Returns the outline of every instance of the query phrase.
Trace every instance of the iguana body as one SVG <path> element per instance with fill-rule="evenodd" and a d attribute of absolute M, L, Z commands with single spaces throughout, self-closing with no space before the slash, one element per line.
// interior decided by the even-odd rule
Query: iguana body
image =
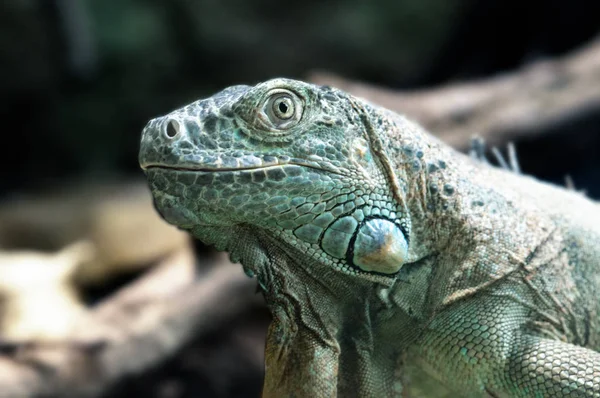
<path fill-rule="evenodd" d="M 201 240 L 231 253 L 232 260 L 241 262 L 248 274 L 257 277 L 273 316 L 266 348 L 266 374 L 263 395 L 268 397 L 391 396 L 427 395 L 433 386 L 445 385 L 456 396 L 531 397 L 600 397 L 600 206 L 579 194 L 491 166 L 458 153 L 402 117 L 334 89 L 286 79 L 274 79 L 253 87 L 236 86 L 149 122 L 142 136 L 140 161 L 148 177 L 157 208 L 167 221 L 187 230 Z"/>

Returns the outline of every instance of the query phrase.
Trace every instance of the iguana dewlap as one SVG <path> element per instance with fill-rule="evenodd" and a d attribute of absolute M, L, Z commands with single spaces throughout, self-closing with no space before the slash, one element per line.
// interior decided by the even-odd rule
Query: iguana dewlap
<path fill-rule="evenodd" d="M 235 86 L 149 122 L 143 132 L 140 155 L 159 212 L 169 222 L 191 232 L 196 238 L 231 253 L 232 260 L 242 262 L 246 273 L 257 278 L 273 316 L 266 349 L 266 374 L 263 395 L 268 397 L 395 396 L 436 396 L 446 387 L 452 396 L 531 397 L 600 397 L 600 206 L 579 194 L 492 166 L 454 151 L 403 117 L 334 89 L 286 79 L 275 79 L 253 86 Z"/>

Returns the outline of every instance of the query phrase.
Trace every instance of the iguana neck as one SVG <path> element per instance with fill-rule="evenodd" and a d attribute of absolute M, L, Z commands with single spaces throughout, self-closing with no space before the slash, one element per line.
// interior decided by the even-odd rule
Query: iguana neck
<path fill-rule="evenodd" d="M 468 179 L 469 158 L 455 151 L 423 131 L 421 127 L 401 117 L 396 116 L 391 119 L 389 127 L 381 130 L 383 144 L 392 167 L 400 184 L 400 189 L 403 200 L 402 205 L 410 216 L 411 228 L 410 232 L 411 246 L 411 257 L 415 260 L 423 258 L 433 253 L 438 252 L 448 245 L 448 241 L 464 228 L 464 215 L 461 210 L 470 193 L 461 189 Z"/>

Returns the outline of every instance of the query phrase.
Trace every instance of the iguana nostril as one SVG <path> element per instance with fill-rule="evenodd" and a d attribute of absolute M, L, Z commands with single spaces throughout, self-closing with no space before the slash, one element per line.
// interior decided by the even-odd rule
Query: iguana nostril
<path fill-rule="evenodd" d="M 169 120 L 167 123 L 166 130 L 166 134 L 168 138 L 173 138 L 178 134 L 179 130 L 180 127 L 178 122 L 174 120 Z"/>

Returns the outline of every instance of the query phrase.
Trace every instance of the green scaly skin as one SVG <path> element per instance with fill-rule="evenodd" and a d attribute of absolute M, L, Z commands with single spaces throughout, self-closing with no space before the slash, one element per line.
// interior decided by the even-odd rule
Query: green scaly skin
<path fill-rule="evenodd" d="M 438 396 L 446 388 L 450 396 L 535 397 L 600 397 L 600 206 L 577 193 L 501 169 L 457 153 L 405 118 L 337 90 L 286 79 L 275 79 L 253 86 L 235 86 L 149 122 L 142 135 L 140 162 L 147 175 L 157 208 L 167 221 L 189 231 L 200 240 L 230 253 L 232 260 L 241 262 L 246 273 L 257 278 L 273 316 L 266 347 L 265 397 L 400 396 Z"/>

